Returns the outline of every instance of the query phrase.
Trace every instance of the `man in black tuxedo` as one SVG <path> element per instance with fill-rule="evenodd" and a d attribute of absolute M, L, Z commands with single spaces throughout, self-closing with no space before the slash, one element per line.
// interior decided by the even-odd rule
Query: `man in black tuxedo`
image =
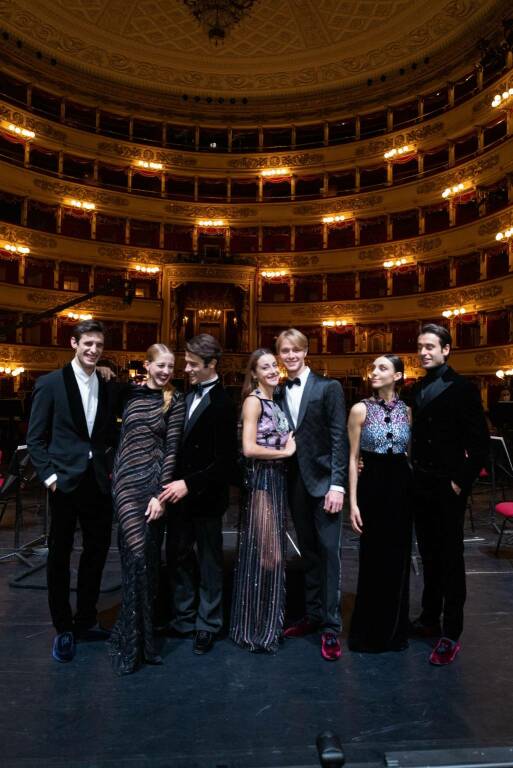
<path fill-rule="evenodd" d="M 98 599 L 102 574 L 110 543 L 112 518 L 109 479 L 114 406 L 111 389 L 95 369 L 104 347 L 104 327 L 100 322 L 91 320 L 79 323 L 72 332 L 71 345 L 75 352 L 73 360 L 63 368 L 39 378 L 36 383 L 27 437 L 27 443 L 30 457 L 39 477 L 48 489 L 51 515 L 47 572 L 49 607 L 56 632 L 52 652 L 55 659 L 61 662 L 71 661 L 75 653 L 75 637 L 106 639 L 108 633 L 95 626 L 97 621 L 96 604 Z M 78 571 L 76 616 L 73 620 L 70 602 L 70 560 L 77 520 L 82 531 L 83 547 Z"/>
<path fill-rule="evenodd" d="M 414 472 L 415 522 L 418 544 L 423 563 L 424 585 L 421 616 L 412 623 L 412 633 L 423 636 L 436 636 L 440 638 L 429 659 L 432 664 L 444 665 L 452 662 L 460 649 L 459 638 L 463 628 L 463 610 L 466 594 L 463 530 L 467 498 L 473 482 L 488 461 L 489 453 L 489 435 L 479 393 L 472 383 L 455 372 L 447 363 L 452 341 L 449 332 L 442 326 L 427 324 L 422 329 L 418 339 L 418 355 L 427 376 L 412 389 L 413 424 L 412 429 L 412 459 Z"/>
<path fill-rule="evenodd" d="M 218 375 L 218 365 L 223 351 L 216 339 L 208 334 L 200 334 L 186 342 L 185 367 L 193 390 L 186 396 L 186 418 L 182 442 L 177 461 L 176 480 L 165 486 L 159 500 L 168 502 L 167 537 L 166 544 L 168 565 L 174 589 L 175 616 L 171 627 L 180 635 L 195 635 L 194 653 L 203 654 L 209 651 L 222 627 L 223 548 L 222 517 L 229 504 L 229 485 L 235 466 L 237 450 L 237 432 L 235 407 L 222 385 Z M 198 556 L 193 552 L 196 543 Z"/>
<path fill-rule="evenodd" d="M 301 621 L 284 631 L 285 637 L 300 637 L 321 630 L 321 654 L 327 660 L 337 660 L 341 654 L 339 636 L 341 629 L 340 598 L 342 509 L 347 478 L 348 454 L 344 394 L 339 382 L 315 374 L 305 364 L 309 340 L 297 329 L 289 329 L 280 334 L 276 343 L 277 352 L 288 373 L 288 379 L 277 398 L 295 435 L 297 450 L 289 465 L 289 502 L 304 565 L 306 615 Z"/>

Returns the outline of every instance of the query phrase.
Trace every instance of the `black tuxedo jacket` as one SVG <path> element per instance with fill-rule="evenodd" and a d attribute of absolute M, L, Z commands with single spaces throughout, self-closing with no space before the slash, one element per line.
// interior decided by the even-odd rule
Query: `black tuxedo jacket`
<path fill-rule="evenodd" d="M 479 393 L 474 385 L 449 367 L 436 381 L 430 393 L 426 392 L 426 397 L 422 398 L 422 383 L 418 383 L 412 388 L 410 401 L 413 413 L 412 438 L 412 460 L 414 469 L 438 477 L 454 481 L 465 493 L 469 492 L 473 482 L 489 459 L 489 434 Z"/>
<path fill-rule="evenodd" d="M 302 395 L 297 425 L 294 427 L 285 396 L 286 386 L 281 387 L 276 393 L 275 399 L 288 418 L 290 427 L 295 432 L 297 460 L 302 479 L 309 494 L 315 497 L 323 497 L 332 485 L 347 487 L 348 446 L 347 441 L 345 400 L 342 388 L 338 381 L 320 376 L 310 371 Z"/>
<path fill-rule="evenodd" d="M 31 460 L 40 480 L 44 481 L 53 474 L 57 473 L 57 489 L 67 493 L 77 487 L 89 464 L 89 453 L 92 452 L 92 462 L 98 486 L 105 493 L 109 492 L 110 482 L 109 477 L 112 465 L 112 447 L 114 438 L 115 390 L 96 373 L 99 382 L 97 411 L 91 438 L 89 436 L 79 388 L 70 362 L 61 369 L 41 377 L 37 380 L 33 396 L 32 407 L 27 436 L 27 445 Z"/>
<path fill-rule="evenodd" d="M 190 419 L 186 419 L 181 446 L 178 454 L 176 478 L 184 480 L 189 491 L 183 502 L 185 509 L 191 514 L 198 516 L 221 516 L 229 505 L 229 484 L 235 473 L 237 450 L 237 436 L 236 413 L 234 403 L 219 382 L 205 393 Z M 186 398 L 186 411 L 187 415 L 195 393 L 190 392 Z"/>

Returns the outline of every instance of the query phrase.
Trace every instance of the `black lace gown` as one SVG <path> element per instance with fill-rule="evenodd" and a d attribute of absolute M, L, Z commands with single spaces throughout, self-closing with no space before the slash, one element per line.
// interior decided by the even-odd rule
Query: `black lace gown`
<path fill-rule="evenodd" d="M 181 437 L 185 413 L 185 403 L 182 395 L 175 392 L 167 413 L 163 413 L 163 395 L 161 390 L 153 390 L 144 386 L 132 388 L 124 411 L 120 441 L 114 464 L 112 491 L 118 524 L 118 540 L 122 573 L 122 599 L 120 612 L 109 641 L 109 651 L 115 673 L 121 675 L 132 673 L 142 662 L 159 663 L 160 659 L 155 652 L 153 637 L 153 606 L 157 587 L 164 518 L 148 524 L 145 514 L 149 500 L 159 495 L 163 485 L 173 479 L 177 451 Z"/>

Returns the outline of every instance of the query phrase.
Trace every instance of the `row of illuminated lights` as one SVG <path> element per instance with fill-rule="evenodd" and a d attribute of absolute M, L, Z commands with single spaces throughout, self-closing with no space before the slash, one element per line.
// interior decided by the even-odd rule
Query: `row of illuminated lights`
<path fill-rule="evenodd" d="M 0 365 L 0 374 L 4 374 L 10 376 L 14 378 L 25 372 L 25 368 L 21 366 L 13 366 L 9 364 L 5 365 Z"/>
<path fill-rule="evenodd" d="M 335 320 L 331 319 L 322 321 L 322 326 L 328 328 L 338 328 L 353 325 L 353 321 L 345 319 L 337 319 Z M 468 312 L 464 307 L 458 307 L 451 309 L 447 309 L 442 312 L 442 316 L 447 319 L 456 318 L 462 316 Z"/>
<path fill-rule="evenodd" d="M 26 255 L 30 254 L 31 252 L 30 248 L 27 246 L 10 243 L 6 243 L 0 247 L 0 249 L 8 252 L 21 254 Z M 134 267 L 135 271 L 146 274 L 155 274 L 160 272 L 160 267 L 154 266 L 137 265 Z"/>
<path fill-rule="evenodd" d="M 504 105 L 506 103 L 511 104 L 513 100 L 513 87 L 505 91 L 500 94 L 498 93 L 495 95 L 491 103 L 492 107 L 497 108 Z"/>

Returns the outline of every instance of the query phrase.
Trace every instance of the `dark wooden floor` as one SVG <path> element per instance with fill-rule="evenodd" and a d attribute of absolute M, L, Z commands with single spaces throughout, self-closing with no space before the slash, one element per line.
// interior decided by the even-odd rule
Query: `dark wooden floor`
<path fill-rule="evenodd" d="M 134 675 L 119 679 L 112 674 L 103 643 L 80 644 L 74 662 L 59 666 L 49 655 L 53 635 L 43 590 L 10 588 L 7 581 L 25 568 L 11 560 L 0 562 L 0 764 L 5 768 L 101 768 L 106 767 L 238 768 L 317 765 L 315 738 L 320 731 L 330 728 L 340 735 L 349 763 L 383 765 L 384 753 L 396 750 L 513 745 L 513 546 L 505 546 L 499 559 L 493 553 L 496 536 L 490 525 L 485 497 L 481 498 L 476 515 L 478 541 L 468 542 L 466 552 L 469 593 L 461 654 L 450 668 L 434 668 L 428 664 L 429 642 L 414 639 L 406 652 L 377 655 L 353 654 L 345 648 L 341 661 L 332 665 L 322 660 L 317 637 L 287 641 L 276 656 L 247 654 L 223 638 L 206 657 L 193 656 L 191 640 L 165 639 L 162 648 L 165 664 L 162 668 L 145 667 Z M 357 572 L 357 543 L 348 529 L 344 541 L 344 618 L 350 617 Z M 291 558 L 288 589 L 290 616 L 300 610 L 301 594 L 298 564 Z M 102 593 L 101 606 L 105 623 L 113 622 L 120 592 Z M 111 549 L 103 586 L 115 585 L 119 577 L 117 551 Z M 0 527 L 0 554 L 8 550 L 13 532 L 9 516 Z M 412 572 L 412 616 L 418 611 L 422 578 Z M 235 536 L 228 531 L 225 535 L 228 583 Z M 40 520 L 28 516 L 24 537 L 31 538 L 39 529 Z M 29 580 L 34 585 L 45 583 L 43 571 Z M 234 527 L 230 516 L 226 528 Z"/>

